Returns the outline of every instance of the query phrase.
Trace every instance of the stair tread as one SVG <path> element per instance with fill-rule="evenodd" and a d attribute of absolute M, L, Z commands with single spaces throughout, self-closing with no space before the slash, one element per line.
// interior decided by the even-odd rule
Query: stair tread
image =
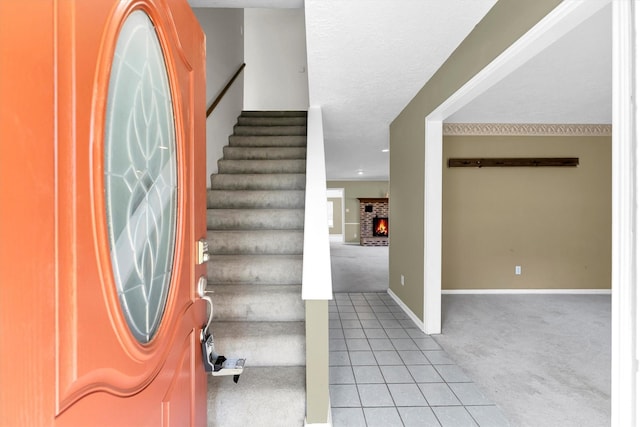
<path fill-rule="evenodd" d="M 293 125 L 307 125 L 307 117 L 305 116 L 242 116 L 238 117 L 237 125 L 258 126 Z"/>
<path fill-rule="evenodd" d="M 264 287 L 259 287 L 251 285 L 241 285 L 219 284 L 214 284 L 212 283 L 207 285 L 207 292 L 211 292 L 217 295 L 224 294 L 237 294 L 242 297 L 246 293 L 254 293 L 258 294 L 263 293 L 268 294 L 274 292 L 282 292 L 287 293 L 292 292 L 300 294 L 300 285 L 272 285 L 267 289 Z"/>
<path fill-rule="evenodd" d="M 244 236 L 261 238 L 264 237 L 271 237 L 273 234 L 277 237 L 284 238 L 288 236 L 296 237 L 296 238 L 303 234 L 303 229 L 295 230 L 266 229 L 250 230 L 231 230 L 208 230 L 207 235 L 212 237 L 225 235 L 226 234 L 236 237 L 242 237 Z"/>
<path fill-rule="evenodd" d="M 296 164 L 305 163 L 305 159 L 221 159 L 217 161 L 220 163 L 244 165 L 251 165 L 249 164 L 264 165 L 270 163 L 280 165 Z M 273 172 L 274 174 L 283 173 L 302 173 L 300 172 Z M 251 171 L 246 173 L 251 174 Z"/>
<path fill-rule="evenodd" d="M 241 208 L 235 209 L 231 208 L 227 209 L 222 209 L 210 208 L 206 211 L 213 212 L 227 213 L 231 215 L 241 215 L 243 214 L 250 215 L 249 212 L 256 212 L 255 215 L 264 215 L 268 216 L 273 215 L 285 215 L 288 213 L 304 216 L 304 209 L 292 209 L 264 208 L 259 208 L 249 209 Z"/>
<path fill-rule="evenodd" d="M 233 126 L 235 130 L 242 130 L 253 131 L 257 132 L 261 130 L 269 131 L 273 132 L 278 131 L 284 131 L 285 133 L 270 133 L 267 135 L 292 135 L 288 132 L 296 130 L 302 130 L 306 131 L 306 124 L 300 125 L 274 125 L 276 126 L 268 125 L 251 125 L 237 124 Z M 253 135 L 252 133 L 243 135 Z M 256 135 L 261 135 L 260 133 L 256 133 Z M 242 133 L 237 133 L 235 134 L 239 135 Z"/>
<path fill-rule="evenodd" d="M 279 174 L 288 173 L 297 174 L 306 172 L 306 160 L 302 159 L 270 160 L 234 160 L 220 159 L 218 162 L 219 173 L 224 174 Z"/>
<path fill-rule="evenodd" d="M 210 255 L 210 260 L 207 265 L 208 275 L 208 281 L 212 283 L 223 283 L 230 284 L 234 283 L 243 284 L 269 285 L 274 284 L 300 284 L 302 277 L 302 255 L 216 255 Z"/>
<path fill-rule="evenodd" d="M 305 325 L 304 321 L 228 321 L 220 320 L 214 322 L 213 326 L 215 333 L 215 338 L 232 337 L 236 337 L 241 331 L 243 337 L 262 337 L 270 335 L 304 335 L 305 331 Z"/>
<path fill-rule="evenodd" d="M 242 174 L 231 174 L 220 173 L 212 175 L 216 176 L 234 178 L 243 178 L 243 177 L 247 179 L 251 178 L 256 179 L 266 179 L 265 174 L 254 174 L 250 173 Z M 268 175 L 277 178 L 306 178 L 306 175 L 303 173 L 274 173 Z"/>
<path fill-rule="evenodd" d="M 289 229 L 291 230 L 269 229 L 243 230 L 207 230 L 207 239 L 220 239 L 228 236 L 237 239 L 261 239 L 278 238 L 276 239 L 291 238 L 298 239 L 302 238 L 304 233 L 302 229 Z"/>
<path fill-rule="evenodd" d="M 270 135 L 274 136 L 287 135 L 307 135 L 307 125 L 279 126 L 257 126 L 235 125 L 234 128 L 234 135 Z"/>
<path fill-rule="evenodd" d="M 276 190 L 226 190 L 208 189 L 207 192 L 210 193 L 244 193 L 260 195 L 270 194 L 280 194 L 295 193 L 304 194 L 305 190 L 280 190 L 282 189 Z"/>
<path fill-rule="evenodd" d="M 302 230 L 209 230 L 207 233 L 207 240 L 209 244 L 209 254 L 215 254 L 302 254 L 304 234 Z"/>
<path fill-rule="evenodd" d="M 211 175 L 211 189 L 216 190 L 303 190 L 306 186 L 306 174 L 297 173 L 252 174 L 243 174 L 237 173 L 229 174 L 222 173 Z"/>
<path fill-rule="evenodd" d="M 268 229 L 293 230 L 302 229 L 304 224 L 304 209 L 259 209 L 207 209 L 207 228 L 210 230 L 247 230 Z"/>
<path fill-rule="evenodd" d="M 258 286 L 247 284 L 235 284 L 209 283 L 207 286 L 207 291 L 215 295 L 215 297 L 221 297 L 233 296 L 238 300 L 253 298 L 263 295 L 274 295 L 278 294 L 295 295 L 301 296 L 301 285 L 297 284 L 293 285 L 289 284 L 288 285 L 276 284 L 268 286 Z"/>
<path fill-rule="evenodd" d="M 282 283 L 257 284 L 255 283 L 242 283 L 224 282 L 208 281 L 207 285 L 207 289 L 214 289 L 214 294 L 216 289 L 223 287 L 247 287 L 262 288 L 269 289 L 273 287 L 288 286 L 294 286 L 301 287 L 301 283 L 292 284 Z"/>
<path fill-rule="evenodd" d="M 221 159 L 217 162 L 229 163 L 246 164 L 264 164 L 268 163 L 283 164 L 298 164 L 305 161 L 305 159 Z M 294 173 L 300 173 L 298 172 L 291 172 Z"/>
<path fill-rule="evenodd" d="M 220 321 L 214 321 L 211 325 L 216 351 L 228 357 L 241 357 L 246 359 L 246 366 L 305 366 L 306 335 L 304 321 L 238 321 L 234 322 Z"/>
<path fill-rule="evenodd" d="M 252 261 L 262 263 L 277 262 L 275 261 L 281 260 L 298 261 L 302 262 L 302 255 L 278 255 L 270 254 L 268 255 L 214 255 L 210 256 L 210 260 L 212 259 L 219 262 L 229 261 L 230 262 Z"/>
<path fill-rule="evenodd" d="M 278 136 L 262 135 L 231 135 L 229 138 L 229 146 L 236 147 L 236 146 L 253 147 L 306 147 L 307 142 L 306 135 L 282 135 Z"/>
<path fill-rule="evenodd" d="M 207 208 L 215 208 L 219 209 L 228 208 L 236 209 L 240 208 L 299 209 L 304 208 L 305 198 L 305 192 L 300 190 L 208 190 L 207 195 Z"/>
<path fill-rule="evenodd" d="M 237 385 L 229 378 L 208 376 L 208 427 L 244 427 L 258 424 L 264 426 L 302 426 L 304 422 L 306 404 L 305 379 L 307 370 L 303 367 L 246 367 Z"/>
<path fill-rule="evenodd" d="M 307 111 L 301 110 L 244 110 L 240 113 L 242 117 L 284 117 L 282 116 L 291 117 L 307 117 Z"/>
<path fill-rule="evenodd" d="M 225 146 L 223 149 L 223 155 L 225 160 L 277 160 L 300 159 L 306 159 L 306 147 L 245 147 Z"/>

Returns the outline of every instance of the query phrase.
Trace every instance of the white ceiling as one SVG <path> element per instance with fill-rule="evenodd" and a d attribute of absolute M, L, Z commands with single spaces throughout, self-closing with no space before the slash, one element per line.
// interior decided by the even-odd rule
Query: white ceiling
<path fill-rule="evenodd" d="M 551 123 L 610 124 L 612 115 L 612 63 L 611 52 L 612 38 L 611 23 L 612 17 L 610 4 L 567 34 L 472 102 L 444 121 L 454 123 Z"/>
<path fill-rule="evenodd" d="M 189 0 L 192 6 L 229 7 L 305 7 L 310 104 L 323 106 L 327 179 L 385 180 L 389 178 L 387 153 L 381 152 L 389 145 L 389 125 L 450 54 L 494 4 L 495 0 L 202 0 Z M 446 122 L 495 123 L 611 123 L 611 8 L 607 7 L 589 19 L 449 118 Z"/>
<path fill-rule="evenodd" d="M 496 0 L 306 0 L 308 74 L 310 105 L 322 105 L 328 179 L 388 179 L 389 173 L 388 160 L 389 154 L 381 151 L 389 146 L 389 125 L 418 91 L 493 5 Z"/>

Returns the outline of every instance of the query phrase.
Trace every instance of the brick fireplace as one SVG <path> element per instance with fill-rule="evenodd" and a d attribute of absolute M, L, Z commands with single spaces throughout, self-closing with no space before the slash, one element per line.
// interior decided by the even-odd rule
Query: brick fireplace
<path fill-rule="evenodd" d="M 389 207 L 388 198 L 358 198 L 360 207 L 360 245 L 365 246 L 388 246 L 389 224 L 388 220 L 389 212 Z M 374 222 L 377 227 L 377 233 L 374 229 Z"/>

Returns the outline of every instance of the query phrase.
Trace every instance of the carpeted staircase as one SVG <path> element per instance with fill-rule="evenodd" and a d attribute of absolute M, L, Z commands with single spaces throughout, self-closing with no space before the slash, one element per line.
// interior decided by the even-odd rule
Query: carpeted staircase
<path fill-rule="evenodd" d="M 210 259 L 208 263 L 208 291 L 213 292 L 214 314 L 212 329 L 217 352 L 226 356 L 246 358 L 246 367 L 237 385 L 228 377 L 208 377 L 208 425 L 221 427 L 248 426 L 303 426 L 305 413 L 305 340 L 304 307 L 301 290 L 306 154 L 306 112 L 288 111 L 245 111 L 240 116 L 218 165 L 219 173 L 212 176 L 207 198 L 207 222 Z"/>

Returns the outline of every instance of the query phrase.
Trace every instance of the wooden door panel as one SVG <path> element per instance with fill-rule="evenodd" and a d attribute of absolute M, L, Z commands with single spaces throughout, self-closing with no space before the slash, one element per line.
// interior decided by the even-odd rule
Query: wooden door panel
<path fill-rule="evenodd" d="M 0 425 L 43 426 L 51 423 L 50 416 L 54 409 L 54 398 L 47 399 L 45 393 L 53 395 L 51 387 L 55 380 L 55 371 L 52 363 L 56 348 L 54 315 L 55 305 L 55 269 L 53 258 L 55 251 L 54 218 L 55 198 L 52 189 L 55 173 L 54 163 L 55 149 L 52 139 L 55 118 L 51 107 L 54 101 L 54 60 L 53 37 L 54 23 L 52 9 L 43 7 L 33 14 L 27 14 L 28 2 L 0 1 Z M 37 220 L 33 220 L 33 212 L 38 214 Z"/>
<path fill-rule="evenodd" d="M 206 426 L 206 414 L 203 410 L 199 387 L 194 387 L 193 371 L 202 371 L 202 367 L 192 354 L 200 350 L 197 344 L 199 331 L 194 331 L 179 343 L 166 362 L 174 369 L 161 371 L 158 378 L 141 391 L 139 396 L 127 398 L 110 393 L 97 392 L 89 394 L 78 400 L 68 409 L 57 416 L 56 426 L 130 427 L 195 426 Z"/>
<path fill-rule="evenodd" d="M 207 273 L 205 265 L 196 265 L 195 241 L 206 236 L 205 216 L 204 113 L 205 105 L 204 36 L 186 0 L 25 0 L 0 3 L 0 238 L 0 311 L 2 343 L 0 354 L 0 425 L 49 426 L 107 425 L 111 426 L 206 425 L 206 381 L 201 359 L 198 335 L 206 317 L 206 306 L 195 294 L 197 278 Z M 104 191 L 104 124 L 111 63 L 120 26 L 132 10 L 143 10 L 154 23 L 166 60 L 175 115 L 178 165 L 178 213 L 174 267 L 164 318 L 152 342 L 142 345 L 133 338 L 123 317 L 114 285 L 106 227 Z"/>
<path fill-rule="evenodd" d="M 194 345 L 198 340 L 197 331 L 193 331 L 184 341 L 180 347 L 178 362 L 171 364 L 176 367 L 170 380 L 169 386 L 162 400 L 162 426 L 179 426 L 185 422 L 184 415 L 189 413 L 192 424 L 195 419 L 195 408 L 196 396 L 193 395 L 192 378 L 191 372 L 195 369 L 202 368 L 201 366 L 195 367 L 193 353 L 199 351 L 199 347 Z"/>
<path fill-rule="evenodd" d="M 157 31 L 164 47 L 172 83 L 177 135 L 180 191 L 178 196 L 179 205 L 193 208 L 193 122 L 193 92 L 192 65 L 187 62 L 192 53 L 183 51 L 167 6 L 164 2 L 148 0 L 128 2 L 98 1 L 87 2 L 67 1 L 58 3 L 58 53 L 60 97 L 57 111 L 72 119 L 60 126 L 59 148 L 61 152 L 58 170 L 63 172 L 58 181 L 59 206 L 65 207 L 60 213 L 58 225 L 60 264 L 58 342 L 59 397 L 58 411 L 62 411 L 83 397 L 95 392 L 104 392 L 122 397 L 136 395 L 153 381 L 167 362 L 170 350 L 185 338 L 175 326 L 195 300 L 192 243 L 196 234 L 188 210 L 180 209 L 177 224 L 178 233 L 173 280 L 165 309 L 164 319 L 155 339 L 149 345 L 141 346 L 130 334 L 121 313 L 110 265 L 109 245 L 106 239 L 106 219 L 103 194 L 104 119 L 111 62 L 120 28 L 125 18 L 135 9 L 143 9 L 157 25 Z M 190 357 L 199 357 L 195 351 Z"/>

